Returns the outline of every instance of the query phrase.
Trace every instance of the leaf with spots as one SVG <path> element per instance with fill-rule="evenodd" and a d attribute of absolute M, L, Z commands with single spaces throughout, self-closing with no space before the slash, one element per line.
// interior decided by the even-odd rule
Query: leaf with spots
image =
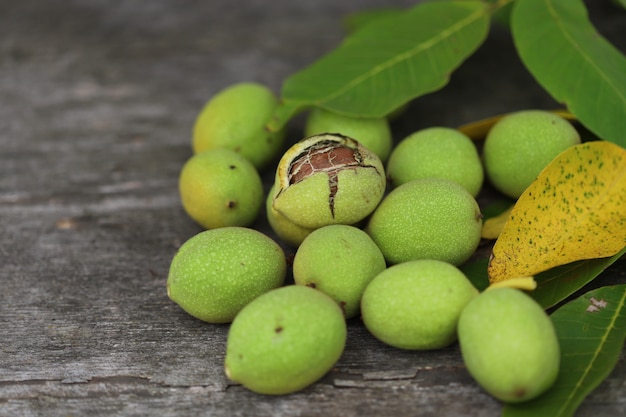
<path fill-rule="evenodd" d="M 554 385 L 543 394 L 528 402 L 506 405 L 502 413 L 503 417 L 531 416 L 536 417 L 571 417 L 586 396 L 596 388 L 611 372 L 615 368 L 623 348 L 626 334 L 626 285 L 616 285 L 603 287 L 593 290 L 562 306 L 550 316 L 554 324 L 561 349 L 561 359 L 559 375 Z"/>
<path fill-rule="evenodd" d="M 573 146 L 556 157 L 518 199 L 494 246 L 488 268 L 490 282 L 496 282 L 512 278 L 531 276 L 558 266 L 581 260 L 613 256 L 626 246 L 626 150 L 608 141 L 595 141 Z"/>

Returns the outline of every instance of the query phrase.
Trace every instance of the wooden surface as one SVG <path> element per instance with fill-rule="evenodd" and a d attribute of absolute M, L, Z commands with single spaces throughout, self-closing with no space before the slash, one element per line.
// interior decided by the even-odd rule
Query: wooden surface
<path fill-rule="evenodd" d="M 476 386 L 465 370 L 456 345 L 435 352 L 407 352 L 382 345 L 370 336 L 358 320 L 350 321 L 347 349 L 334 370 L 318 383 L 297 394 L 279 397 L 259 396 L 226 381 L 222 366 L 228 326 L 205 324 L 188 316 L 166 297 L 165 286 L 169 264 L 179 244 L 201 230 L 182 212 L 177 193 L 177 177 L 182 164 L 190 155 L 190 130 L 198 110 L 213 93 L 233 83 L 250 80 L 263 82 L 277 92 L 283 79 L 337 45 L 343 35 L 340 18 L 349 12 L 387 5 L 410 6 L 411 0 L 227 1 L 158 0 L 150 1 L 70 0 L 64 1 L 0 0 L 0 331 L 0 416 L 184 416 L 188 415 L 221 416 L 498 416 L 502 406 Z M 393 127 L 397 139 L 419 128 L 437 125 L 453 126 L 503 112 L 526 108 L 551 108 L 557 105 L 532 80 L 516 58 L 507 30 L 495 27 L 486 45 L 457 72 L 446 89 L 419 99 Z M 623 354 L 613 374 L 585 401 L 576 416 L 614 416 L 626 414 L 626 362 Z M 592 17 L 604 35 L 626 51 L 626 14 L 608 1 L 593 1 Z M 626 282 L 623 260 L 606 272 L 600 282 Z M 301 138 L 302 119 L 295 119 L 289 133 L 290 142 Z M 267 231 L 263 215 L 256 226 Z"/>

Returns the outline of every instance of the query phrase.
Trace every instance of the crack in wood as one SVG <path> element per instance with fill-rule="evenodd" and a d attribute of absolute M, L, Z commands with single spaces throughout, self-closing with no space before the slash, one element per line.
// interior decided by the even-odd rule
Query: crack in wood
<path fill-rule="evenodd" d="M 106 383 L 119 384 L 133 384 L 140 383 L 159 384 L 147 377 L 130 375 L 117 375 L 115 376 L 99 376 L 81 379 L 62 378 L 40 379 L 16 380 L 4 380 L 0 381 L 0 387 L 5 386 L 15 386 L 19 385 L 26 386 L 34 386 L 55 383 L 66 385 L 73 385 L 96 384 Z M 165 386 L 168 384 L 160 384 Z"/>
<path fill-rule="evenodd" d="M 396 380 L 411 379 L 415 378 L 418 373 L 418 368 L 417 367 L 413 368 L 396 370 L 380 371 L 375 371 L 363 373 L 363 380 Z"/>

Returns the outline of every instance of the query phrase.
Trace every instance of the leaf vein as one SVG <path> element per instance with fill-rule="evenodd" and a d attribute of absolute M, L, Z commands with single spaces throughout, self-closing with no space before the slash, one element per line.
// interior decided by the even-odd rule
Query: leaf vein
<path fill-rule="evenodd" d="M 603 71 L 601 67 L 597 65 L 581 44 L 575 40 L 562 19 L 559 19 L 559 15 L 554 6 L 554 0 L 545 0 L 550 13 L 557 25 L 561 30 L 562 34 L 570 43 L 575 49 L 579 51 L 580 55 L 595 72 L 613 89 L 620 98 L 626 108 L 626 90 L 621 89 L 619 86 L 615 85 L 612 79 Z"/>
<path fill-rule="evenodd" d="M 620 315 L 620 311 L 624 308 L 626 301 L 626 291 L 625 291 L 618 303 L 611 317 L 610 324 L 606 326 L 605 331 L 600 338 L 602 341 L 597 349 L 592 353 L 592 357 L 587 366 L 586 366 L 580 379 L 576 382 L 575 387 L 566 398 L 561 407 L 555 415 L 562 415 L 564 411 L 578 392 L 582 390 L 583 383 L 588 377 L 596 362 L 609 335 L 614 328 L 617 320 Z"/>
<path fill-rule="evenodd" d="M 430 48 L 455 34 L 481 18 L 484 13 L 484 9 L 480 9 L 475 12 L 468 15 L 465 19 L 461 20 L 446 30 L 441 31 L 431 38 L 423 42 L 403 53 L 399 54 L 388 60 L 374 67 L 369 71 L 353 79 L 342 88 L 337 89 L 334 93 L 317 100 L 318 104 L 330 101 L 372 78 L 384 71 L 402 62 L 408 61 L 413 57 Z"/>

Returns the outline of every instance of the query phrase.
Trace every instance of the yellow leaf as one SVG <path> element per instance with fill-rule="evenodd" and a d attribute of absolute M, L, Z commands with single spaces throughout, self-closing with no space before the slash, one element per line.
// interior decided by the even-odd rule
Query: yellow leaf
<path fill-rule="evenodd" d="M 518 199 L 494 246 L 488 268 L 490 283 L 518 277 L 531 276 L 557 266 L 580 260 L 612 256 L 626 246 L 626 149 L 607 141 L 595 141 L 573 146 L 556 157 Z"/>
<path fill-rule="evenodd" d="M 535 290 L 537 286 L 537 283 L 534 279 L 534 277 L 521 277 L 517 278 L 512 278 L 501 281 L 494 282 L 488 286 L 486 290 L 498 288 L 513 288 L 530 291 Z"/>
<path fill-rule="evenodd" d="M 513 207 L 512 205 L 510 208 L 506 210 L 502 213 L 497 216 L 492 217 L 488 219 L 483 223 L 483 227 L 481 231 L 481 237 L 484 239 L 488 239 L 490 240 L 497 239 L 510 215 Z"/>
<path fill-rule="evenodd" d="M 493 125 L 499 120 L 511 113 L 505 113 L 462 125 L 457 129 L 469 137 L 474 140 L 480 140 L 486 137 L 487 134 Z M 551 112 L 564 118 L 571 121 L 577 120 L 573 114 L 566 110 L 556 109 L 558 110 L 552 110 Z"/>

